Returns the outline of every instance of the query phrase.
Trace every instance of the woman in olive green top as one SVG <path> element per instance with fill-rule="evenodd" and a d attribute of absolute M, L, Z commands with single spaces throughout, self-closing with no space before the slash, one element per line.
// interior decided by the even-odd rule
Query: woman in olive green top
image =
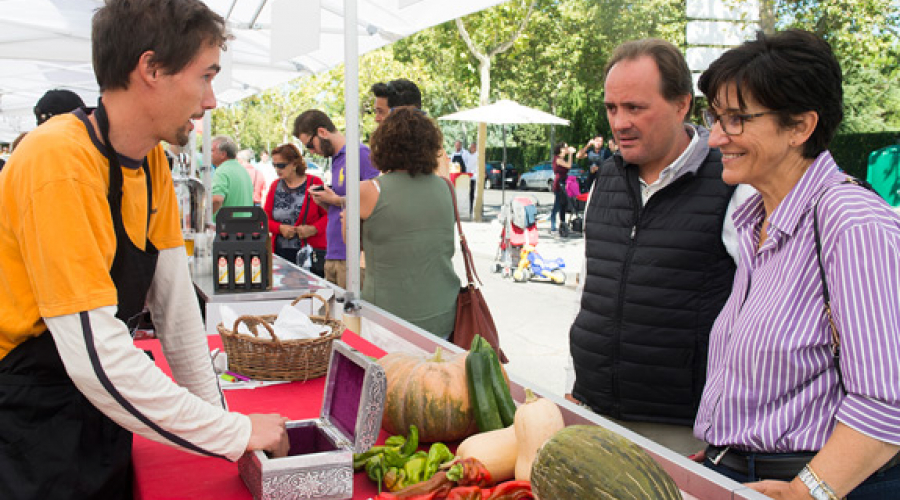
<path fill-rule="evenodd" d="M 362 293 L 363 299 L 446 340 L 453 331 L 457 297 L 461 284 L 452 263 L 455 245 L 453 200 L 447 181 L 435 173 L 438 166 L 436 151 L 442 148 L 442 134 L 432 119 L 417 109 L 399 108 L 393 111 L 374 132 L 370 142 L 372 163 L 384 174 L 360 184 L 360 216 L 363 222 L 361 237 L 366 263 L 365 278 Z"/>

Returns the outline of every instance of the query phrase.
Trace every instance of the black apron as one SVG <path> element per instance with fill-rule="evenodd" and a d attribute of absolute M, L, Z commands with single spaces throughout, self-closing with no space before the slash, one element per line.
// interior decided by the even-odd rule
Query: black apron
<path fill-rule="evenodd" d="M 46 332 L 19 345 L 0 361 L 0 498 L 7 500 L 30 499 L 50 500 L 57 499 L 127 499 L 132 497 L 132 434 L 108 418 L 87 400 L 68 377 L 51 334 Z M 117 289 L 118 303 L 117 317 L 125 322 L 140 315 L 156 266 L 158 252 L 148 239 L 145 252 L 134 245 L 125 231 L 121 213 L 123 179 L 119 159 L 109 140 L 109 123 L 101 101 L 97 110 L 97 122 L 108 150 L 103 152 L 109 161 L 110 181 L 108 199 L 117 241 L 117 247 L 110 275 Z M 146 160 L 143 164 L 148 194 L 148 223 L 152 197 L 149 170 Z M 88 350 L 93 351 L 93 343 L 88 341 Z"/>

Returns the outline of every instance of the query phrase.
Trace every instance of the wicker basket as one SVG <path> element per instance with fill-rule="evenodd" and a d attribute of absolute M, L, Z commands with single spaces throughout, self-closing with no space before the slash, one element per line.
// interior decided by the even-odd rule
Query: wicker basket
<path fill-rule="evenodd" d="M 320 377 L 327 373 L 333 339 L 340 339 L 345 328 L 342 322 L 329 318 L 329 304 L 318 294 L 305 294 L 294 300 L 291 305 L 295 305 L 301 300 L 307 298 L 317 298 L 324 304 L 325 316 L 309 315 L 312 322 L 330 327 L 330 332 L 314 339 L 279 340 L 271 327 L 278 315 L 242 316 L 235 321 L 233 330 L 229 330 L 220 323 L 217 327 L 228 357 L 229 369 L 256 380 L 303 381 Z M 259 339 L 257 328 L 260 324 L 271 334 L 271 339 Z M 238 326 L 243 321 L 254 335 L 238 334 Z"/>

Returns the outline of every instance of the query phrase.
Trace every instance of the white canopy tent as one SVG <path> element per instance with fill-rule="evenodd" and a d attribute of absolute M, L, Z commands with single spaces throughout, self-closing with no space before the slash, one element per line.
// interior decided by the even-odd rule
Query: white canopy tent
<path fill-rule="evenodd" d="M 522 105 L 514 101 L 508 100 L 500 100 L 493 103 L 475 108 L 464 110 L 440 117 L 437 120 L 461 121 L 476 122 L 490 124 L 498 124 L 502 125 L 503 151 L 503 156 L 501 164 L 501 205 L 505 204 L 505 190 L 506 184 L 505 180 L 507 159 L 506 138 L 506 124 L 545 124 L 569 126 L 569 120 L 561 118 L 549 113 Z M 479 160 L 484 162 L 484 157 Z"/>
<path fill-rule="evenodd" d="M 341 0 L 204 0 L 210 7 L 227 18 L 232 32 L 236 37 L 223 57 L 223 72 L 217 79 L 217 97 L 221 104 L 229 104 L 297 77 L 325 71 L 345 61 L 345 42 L 344 13 L 347 7 Z M 67 88 L 77 93 L 90 105 L 96 102 L 98 94 L 91 65 L 90 20 L 93 12 L 103 4 L 103 0 L 1 0 L 0 5 L 0 99 L 0 131 L 5 127 L 16 133 L 33 128 L 32 107 L 45 91 L 52 88 Z M 497 0 L 353 0 L 356 18 L 350 32 L 354 32 L 359 54 L 378 48 L 421 30 L 502 2 Z"/>
<path fill-rule="evenodd" d="M 219 104 L 234 102 L 265 89 L 277 86 L 297 77 L 323 71 L 345 62 L 346 135 L 348 144 L 359 143 L 358 62 L 359 54 L 378 48 L 427 28 L 501 3 L 506 0 L 282 0 L 203 0 L 226 19 L 235 38 L 221 59 L 223 70 L 215 81 Z M 0 0 L 0 75 L 0 128 L 17 133 L 31 128 L 33 104 L 50 88 L 64 88 L 76 91 L 90 106 L 98 96 L 91 66 L 90 47 L 90 20 L 93 12 L 103 4 L 104 0 Z M 351 300 L 359 296 L 359 255 L 358 180 L 359 165 L 358 148 L 347 148 L 348 250 L 348 290 Z"/>

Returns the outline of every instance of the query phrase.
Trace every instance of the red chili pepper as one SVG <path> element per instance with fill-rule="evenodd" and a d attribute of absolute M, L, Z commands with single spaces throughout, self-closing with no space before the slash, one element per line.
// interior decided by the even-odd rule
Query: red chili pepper
<path fill-rule="evenodd" d="M 456 487 L 450 490 L 445 500 L 483 500 L 483 490 L 477 486 L 459 486 L 461 487 Z"/>
<path fill-rule="evenodd" d="M 486 467 L 478 460 L 470 457 L 458 461 L 447 471 L 447 476 L 451 481 L 455 481 L 461 486 L 471 486 L 488 487 L 492 485 L 493 481 L 490 473 Z"/>
<path fill-rule="evenodd" d="M 407 487 L 392 493 L 383 493 L 376 498 L 376 500 L 435 500 L 445 498 L 449 491 L 453 488 L 454 484 L 447 476 L 446 472 L 441 471 L 437 473 L 430 479 Z"/>
<path fill-rule="evenodd" d="M 532 493 L 531 485 L 530 481 L 509 481 L 499 484 L 490 490 L 483 490 L 481 500 L 532 500 L 534 497 Z"/>

